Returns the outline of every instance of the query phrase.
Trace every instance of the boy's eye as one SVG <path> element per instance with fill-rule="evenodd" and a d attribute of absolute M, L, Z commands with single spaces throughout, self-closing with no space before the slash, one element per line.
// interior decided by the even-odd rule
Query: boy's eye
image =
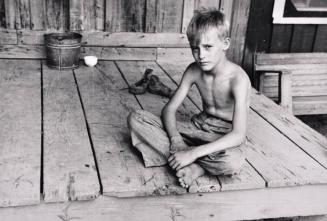
<path fill-rule="evenodd" d="M 213 46 L 209 45 L 205 45 L 204 48 L 207 49 L 211 48 Z"/>

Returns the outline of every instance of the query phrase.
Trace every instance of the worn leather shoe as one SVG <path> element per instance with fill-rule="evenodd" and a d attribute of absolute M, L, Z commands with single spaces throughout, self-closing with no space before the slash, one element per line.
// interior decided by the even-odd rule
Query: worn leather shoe
<path fill-rule="evenodd" d="M 153 71 L 153 69 L 146 69 L 144 74 L 143 76 L 140 80 L 133 84 L 129 86 L 129 91 L 130 93 L 138 95 L 139 94 L 144 94 L 147 90 L 147 88 L 149 84 L 150 76 Z"/>

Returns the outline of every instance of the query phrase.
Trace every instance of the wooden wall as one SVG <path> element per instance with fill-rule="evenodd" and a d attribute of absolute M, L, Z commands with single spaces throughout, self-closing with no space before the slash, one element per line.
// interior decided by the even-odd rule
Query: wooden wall
<path fill-rule="evenodd" d="M 245 35 L 251 0 L 0 0 L 0 46 L 0 57 L 8 56 L 15 57 L 21 51 L 23 57 L 35 58 L 45 56 L 40 45 L 44 45 L 43 38 L 44 33 L 62 31 L 75 31 L 83 33 L 83 46 L 98 47 L 112 47 L 123 48 L 115 57 L 105 56 L 106 59 L 133 59 L 138 57 L 129 57 L 119 56 L 129 54 L 140 55 L 140 50 L 135 52 L 136 48 L 157 48 L 153 52 L 145 51 L 145 53 L 152 53 L 156 58 L 161 55 L 168 57 L 173 55 L 192 60 L 190 49 L 178 50 L 189 46 L 185 33 L 188 24 L 195 10 L 201 8 L 216 8 L 224 11 L 231 22 L 231 31 L 233 39 L 233 45 L 228 56 L 239 64 L 243 59 L 243 52 L 245 40 Z M 104 49 L 92 48 L 95 54 Z M 111 48 L 111 53 L 115 52 Z"/>
<path fill-rule="evenodd" d="M 252 0 L 247 31 L 243 64 L 248 73 L 251 73 L 252 65 L 252 54 L 255 52 L 275 53 L 300 52 L 327 52 L 327 25 L 303 24 L 272 24 L 272 13 L 274 0 Z"/>

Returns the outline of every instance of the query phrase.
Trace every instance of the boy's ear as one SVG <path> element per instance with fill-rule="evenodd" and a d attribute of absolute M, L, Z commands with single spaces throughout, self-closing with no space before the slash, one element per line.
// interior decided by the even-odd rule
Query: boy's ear
<path fill-rule="evenodd" d="M 223 50 L 227 50 L 230 46 L 230 40 L 231 42 L 230 38 L 225 38 L 223 41 Z"/>

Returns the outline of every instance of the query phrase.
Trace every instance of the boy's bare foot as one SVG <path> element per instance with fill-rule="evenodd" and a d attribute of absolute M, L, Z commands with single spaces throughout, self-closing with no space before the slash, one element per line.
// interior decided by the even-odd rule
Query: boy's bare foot
<path fill-rule="evenodd" d="M 176 176 L 180 179 L 178 179 L 181 186 L 185 188 L 187 188 L 191 185 L 193 181 L 204 174 L 204 169 L 197 164 L 193 163 L 177 171 Z"/>

